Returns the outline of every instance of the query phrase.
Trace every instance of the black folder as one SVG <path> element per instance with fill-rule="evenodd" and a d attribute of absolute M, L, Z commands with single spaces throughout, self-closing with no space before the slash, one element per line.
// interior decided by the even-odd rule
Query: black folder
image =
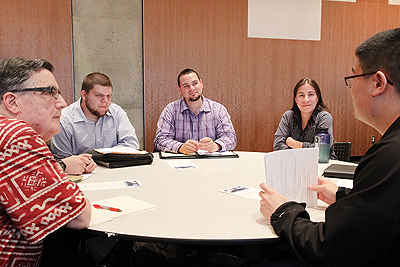
<path fill-rule="evenodd" d="M 94 150 L 86 152 L 92 155 L 92 159 L 99 165 L 104 166 L 108 168 L 114 168 L 134 166 L 145 165 L 151 164 L 153 161 L 153 155 L 144 151 L 140 154 L 124 153 L 101 153 Z"/>
<path fill-rule="evenodd" d="M 326 168 L 323 173 L 323 177 L 340 178 L 353 179 L 355 170 L 357 167 L 357 165 L 352 165 L 336 164 L 332 164 Z"/>
<path fill-rule="evenodd" d="M 95 161 L 98 165 L 103 166 L 109 168 L 116 168 L 134 166 L 147 165 L 152 163 L 152 160 L 148 159 L 142 160 L 144 159 L 140 159 L 138 160 L 133 160 L 115 161 L 107 161 L 97 160 Z"/>

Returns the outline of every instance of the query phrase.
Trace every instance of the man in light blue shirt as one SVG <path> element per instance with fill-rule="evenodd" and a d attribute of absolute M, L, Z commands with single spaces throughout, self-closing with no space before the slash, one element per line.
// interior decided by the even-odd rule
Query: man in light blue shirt
<path fill-rule="evenodd" d="M 81 93 L 81 98 L 62 110 L 61 122 L 61 129 L 60 133 L 54 136 L 51 141 L 51 150 L 56 159 L 61 159 L 67 166 L 72 155 L 78 155 L 97 148 L 108 148 L 120 146 L 131 147 L 135 149 L 139 149 L 139 143 L 134 128 L 130 122 L 125 111 L 121 107 L 116 104 L 111 102 L 111 98 L 113 89 L 110 79 L 104 74 L 96 72 L 86 76 L 82 84 Z M 86 172 L 84 164 L 80 167 L 81 173 Z M 90 156 L 87 154 L 81 155 L 81 157 Z"/>

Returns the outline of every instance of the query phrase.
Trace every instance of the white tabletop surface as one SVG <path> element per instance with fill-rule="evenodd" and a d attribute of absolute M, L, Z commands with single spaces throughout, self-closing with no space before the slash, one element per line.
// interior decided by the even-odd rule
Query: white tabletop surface
<path fill-rule="evenodd" d="M 265 180 L 264 161 L 264 153 L 250 152 L 237 152 L 240 158 L 196 159 L 189 160 L 200 168 L 175 170 L 168 165 L 167 161 L 175 159 L 162 160 L 155 154 L 153 163 L 149 165 L 112 169 L 98 167 L 96 173 L 83 183 L 131 180 L 139 180 L 143 185 L 142 187 L 88 191 L 84 192 L 90 201 L 97 201 L 121 195 L 127 195 L 157 205 L 155 209 L 147 210 L 131 214 L 89 228 L 100 233 L 122 235 L 139 241 L 196 243 L 203 244 L 233 244 L 237 242 L 246 242 L 253 243 L 271 241 L 277 241 L 277 237 L 269 223 L 259 212 L 259 200 L 221 193 L 219 190 L 241 185 L 259 189 L 259 184 Z M 322 202 L 318 202 L 318 208 L 308 208 L 312 221 L 323 221 L 326 205 Z M 322 171 L 325 165 L 320 165 Z"/>

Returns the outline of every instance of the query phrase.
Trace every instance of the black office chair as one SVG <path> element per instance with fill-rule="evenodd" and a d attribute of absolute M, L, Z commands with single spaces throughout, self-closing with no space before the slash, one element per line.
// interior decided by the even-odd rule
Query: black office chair
<path fill-rule="evenodd" d="M 351 149 L 351 142 L 335 142 L 334 147 L 334 151 L 339 160 L 348 162 L 350 161 Z"/>

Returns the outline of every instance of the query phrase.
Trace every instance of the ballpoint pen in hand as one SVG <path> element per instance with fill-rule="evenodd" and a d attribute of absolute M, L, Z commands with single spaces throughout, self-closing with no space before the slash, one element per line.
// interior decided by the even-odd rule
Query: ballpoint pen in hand
<path fill-rule="evenodd" d="M 106 206 L 97 204 L 93 204 L 93 207 L 97 209 L 103 209 L 116 212 L 122 212 L 122 210 L 118 208 Z"/>

